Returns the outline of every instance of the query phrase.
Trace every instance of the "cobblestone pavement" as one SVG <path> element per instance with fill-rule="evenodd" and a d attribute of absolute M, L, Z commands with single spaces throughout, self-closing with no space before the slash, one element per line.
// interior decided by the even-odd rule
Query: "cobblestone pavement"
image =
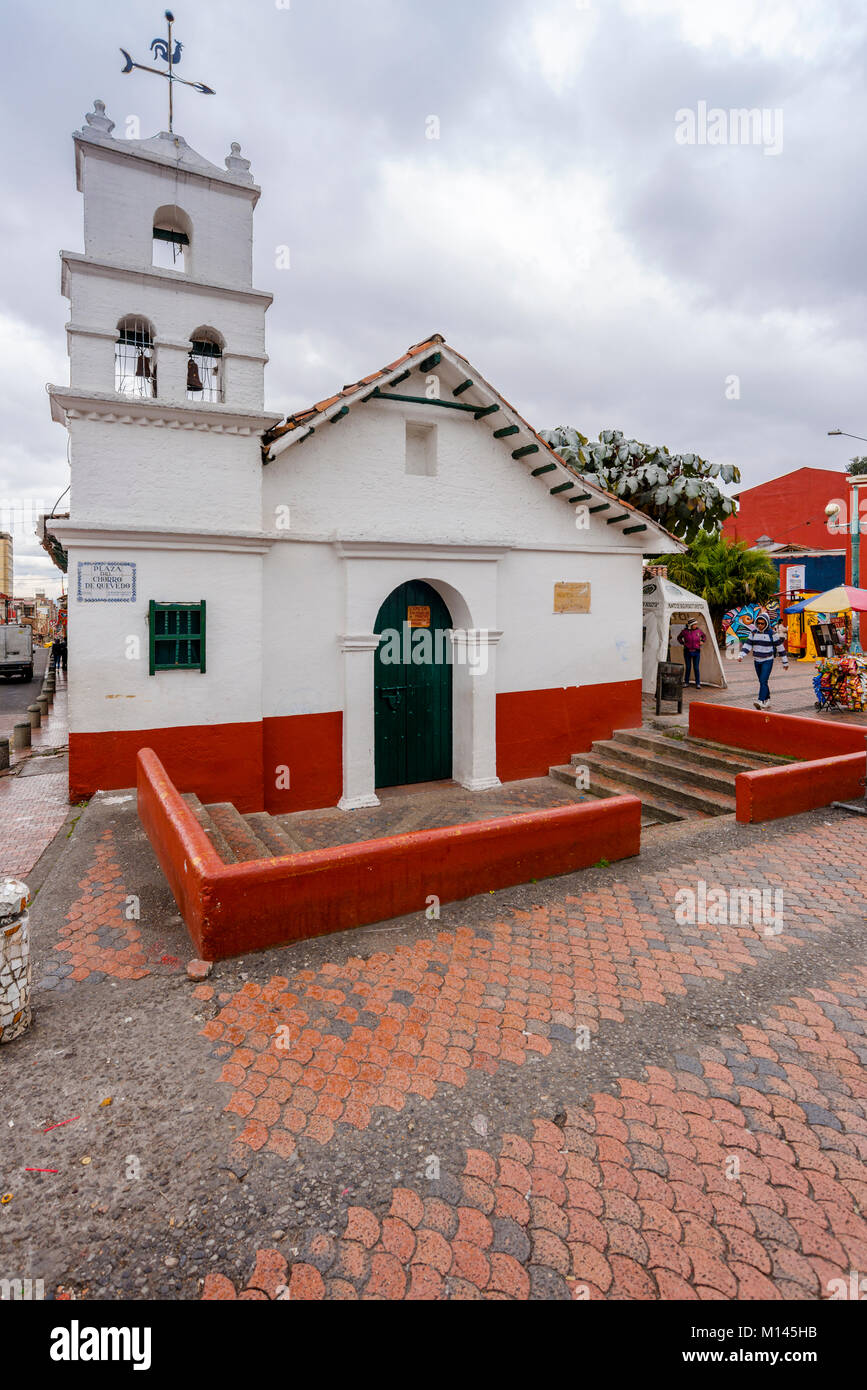
<path fill-rule="evenodd" d="M 135 980 L 150 975 L 154 962 L 171 969 L 180 969 L 182 964 L 178 957 L 144 949 L 137 923 L 140 910 L 136 895 L 126 894 L 121 882 L 113 829 L 108 828 L 96 846 L 93 866 L 79 884 L 81 895 L 70 909 L 60 929 L 53 953 L 44 962 L 39 983 L 41 989 L 69 990 L 75 982 L 90 979 L 95 982 L 106 977 Z"/>
<path fill-rule="evenodd" d="M 278 816 L 279 822 L 286 826 L 304 849 L 315 849 L 481 820 L 498 818 L 542 809 L 595 801 L 596 797 L 545 776 L 513 782 L 484 792 L 469 792 L 453 782 L 429 783 L 422 787 L 380 790 L 381 805 L 348 815 L 336 808 Z"/>
<path fill-rule="evenodd" d="M 260 1251 L 251 1297 L 264 1268 L 280 1273 L 290 1297 L 807 1298 L 867 1259 L 867 1185 L 866 970 L 777 1006 L 759 1027 L 741 1025 L 722 1032 L 717 1044 L 676 1055 L 672 1069 L 650 1066 L 643 1082 L 617 1078 L 617 1098 L 601 1093 L 551 1119 L 533 1117 L 531 1135 L 506 1134 L 497 1153 L 468 1149 L 460 1175 L 443 1183 L 436 1153 L 429 1156 L 439 1196 L 426 1196 L 431 1184 L 393 1190 L 388 1213 L 352 1206 L 341 1238 L 312 1231 L 300 1261 L 284 1269 L 274 1252 Z M 863 872 L 850 866 L 852 848 L 864 849 L 863 832 L 847 823 L 823 834 L 787 836 L 785 874 L 772 871 L 761 849 L 742 854 L 736 870 L 711 858 L 678 865 L 677 876 L 656 875 L 522 914 L 482 936 L 469 930 L 418 942 L 414 950 L 357 958 L 242 988 L 202 1030 L 211 1041 L 233 1045 L 220 1077 L 233 1089 L 226 1108 L 248 1120 L 237 1143 L 294 1159 L 298 1143 L 338 1144 L 342 1125 L 367 1130 L 378 1106 L 400 1113 L 413 1094 L 432 1100 L 442 1088 L 463 1088 L 473 1068 L 495 1078 L 500 1064 L 550 1058 L 555 1047 L 586 1049 L 596 1031 L 685 991 L 689 977 L 719 982 L 821 936 L 860 907 Z M 765 889 L 769 910 L 785 877 L 785 922 L 737 926 L 688 923 L 673 932 L 665 917 L 680 886 L 705 880 L 709 890 L 744 882 Z M 221 1274 L 206 1281 L 205 1297 L 235 1297 L 234 1286 Z"/>
<path fill-rule="evenodd" d="M 4 1132 L 0 1242 L 8 1268 L 85 1298 L 326 1299 L 825 1299 L 867 1266 L 867 925 L 862 905 L 867 837 L 862 819 L 824 810 L 767 827 L 741 827 L 726 819 L 655 835 L 640 859 L 446 906 L 439 922 L 416 916 L 216 965 L 207 982 L 187 981 L 181 966 L 192 952 L 132 807 L 103 796 L 92 801 L 34 907 L 35 1025 L 1 1054 Z"/>
<path fill-rule="evenodd" d="M 830 722 L 844 722 L 867 727 L 867 712 L 861 713 L 844 710 L 816 710 L 812 682 L 816 672 L 816 663 L 807 661 L 791 661 L 787 671 L 777 659 L 771 678 L 771 710 L 777 713 L 807 716 Z M 686 723 L 690 704 L 695 700 L 751 708 L 759 690 L 752 657 L 746 657 L 743 662 L 723 660 L 728 689 L 704 686 L 699 690 L 692 686 L 684 689 L 684 708 L 681 716 L 667 714 L 673 707 L 669 704 L 663 705 L 663 716 L 667 722 Z M 644 721 L 655 718 L 655 698 L 643 695 Z"/>
<path fill-rule="evenodd" d="M 535 1119 L 531 1137 L 506 1133 L 497 1153 L 469 1148 L 460 1180 L 442 1198 L 408 1187 L 394 1188 L 387 1214 L 350 1206 L 341 1238 L 312 1231 L 299 1260 L 290 1266 L 278 1250 L 260 1250 L 250 1282 L 240 1296 L 225 1275 L 208 1275 L 204 1298 L 384 1299 L 796 1299 L 818 1298 L 867 1261 L 867 1230 L 861 1213 L 867 1203 L 867 1088 L 863 1070 L 866 971 L 862 969 L 780 1009 L 759 1028 L 743 1026 L 691 1054 L 677 1056 L 678 1070 L 649 1067 L 645 1083 L 620 1079 L 617 1096 L 595 1093 L 589 1106 L 570 1106 L 554 1121 Z"/>

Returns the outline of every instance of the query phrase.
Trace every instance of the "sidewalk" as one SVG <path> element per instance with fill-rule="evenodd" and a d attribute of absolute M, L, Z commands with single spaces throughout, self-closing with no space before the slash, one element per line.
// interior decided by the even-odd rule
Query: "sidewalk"
<path fill-rule="evenodd" d="M 28 1034 L 2 1050 L 5 1133 L 0 1234 L 10 1271 L 85 1298 L 254 1299 L 821 1299 L 867 1264 L 867 928 L 863 908 L 867 834 L 861 820 L 828 810 L 756 828 L 725 817 L 654 839 L 637 860 L 479 897 L 395 921 L 219 964 L 205 983 L 183 978 L 190 943 L 134 810 L 116 795 L 93 798 L 32 908 L 36 1021 Z M 760 908 L 735 908 L 719 924 L 676 904 L 703 900 L 701 888 L 758 891 Z"/>
<path fill-rule="evenodd" d="M 846 711 L 817 711 L 812 683 L 816 670 L 816 663 L 792 661 L 786 671 L 777 659 L 771 678 L 771 712 L 814 717 L 821 720 L 867 725 L 867 712 L 857 713 Z M 692 686 L 684 689 L 684 723 L 690 704 L 694 701 L 721 703 L 751 708 L 758 692 L 758 683 L 752 658 L 746 656 L 742 662 L 725 660 L 723 664 L 728 690 L 705 685 L 700 691 Z M 655 697 L 645 694 L 642 701 L 645 721 L 655 716 Z M 663 703 L 663 714 L 669 713 L 674 708 L 670 703 Z"/>
<path fill-rule="evenodd" d="M 32 748 L 19 753 L 11 753 L 11 770 L 0 775 L 0 874 L 26 878 L 70 814 L 68 798 L 66 749 L 68 744 L 67 690 L 65 673 L 59 672 L 54 702 L 40 729 L 32 731 Z"/>

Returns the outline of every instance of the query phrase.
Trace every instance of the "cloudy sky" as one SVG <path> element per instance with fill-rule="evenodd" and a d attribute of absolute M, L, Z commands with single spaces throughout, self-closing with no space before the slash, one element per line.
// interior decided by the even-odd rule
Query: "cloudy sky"
<path fill-rule="evenodd" d="M 867 115 L 867 9 L 862 0 L 428 0 L 177 0 L 176 34 L 184 43 L 182 74 L 216 88 L 216 98 L 180 91 L 174 129 L 218 165 L 238 139 L 264 192 L 256 215 L 255 284 L 276 294 L 269 318 L 267 405 L 282 413 L 308 404 L 391 360 L 430 332 L 441 331 L 538 428 L 570 424 L 593 436 L 605 428 L 740 467 L 745 486 L 803 465 L 840 469 L 863 445 L 826 436 L 833 426 L 867 436 L 867 220 L 863 144 Z M 58 250 L 83 247 L 70 136 L 99 95 L 122 136 L 127 116 L 138 115 L 144 137 L 165 127 L 165 83 L 139 73 L 121 75 L 120 44 L 147 62 L 150 39 L 164 31 L 163 5 L 139 0 L 47 0 L 4 10 L 2 218 L 4 251 L 0 284 L 0 529 L 15 528 L 16 592 L 59 591 L 58 573 L 29 536 L 31 509 L 52 506 L 69 482 L 65 432 L 50 420 L 44 383 L 68 380 Z M 727 114 L 744 107 L 765 112 L 765 130 L 740 140 Z M 291 248 L 291 269 L 277 269 L 275 248 Z"/>

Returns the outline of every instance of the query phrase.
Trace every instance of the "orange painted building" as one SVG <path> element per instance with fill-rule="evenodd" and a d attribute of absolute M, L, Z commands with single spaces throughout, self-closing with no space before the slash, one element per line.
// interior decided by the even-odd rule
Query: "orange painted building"
<path fill-rule="evenodd" d="M 811 467 L 804 467 L 736 493 L 739 510 L 725 521 L 721 531 L 731 541 L 742 541 L 751 547 L 764 537 L 774 542 L 802 546 L 812 551 L 839 550 L 847 545 L 846 534 L 829 528 L 824 508 L 831 502 L 837 500 L 843 509 L 841 520 L 847 517 L 851 490 L 849 476 L 843 472 Z"/>

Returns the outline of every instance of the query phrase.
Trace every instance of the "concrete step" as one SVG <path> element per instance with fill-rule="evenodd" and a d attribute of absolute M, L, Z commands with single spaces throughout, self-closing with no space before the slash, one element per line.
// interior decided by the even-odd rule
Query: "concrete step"
<path fill-rule="evenodd" d="M 654 764 L 645 769 L 607 752 L 603 754 L 589 753 L 576 755 L 580 764 L 589 767 L 592 788 L 594 777 L 608 778 L 637 795 L 660 799 L 692 811 L 715 815 L 728 814 L 736 809 L 733 783 L 728 793 L 718 790 L 701 790 L 692 784 L 690 768 L 685 766 L 674 769 L 667 767 L 661 773 Z"/>
<path fill-rule="evenodd" d="M 721 753 L 732 752 L 740 759 L 750 764 L 747 770 L 760 770 L 767 767 L 787 765 L 799 760 L 794 757 L 764 753 L 757 753 L 746 750 L 734 749 L 729 745 L 721 744 L 713 741 L 689 737 L 689 744 L 699 750 L 710 750 Z"/>
<path fill-rule="evenodd" d="M 734 775 L 743 768 L 721 770 L 700 765 L 694 762 L 687 756 L 669 756 L 667 749 L 650 748 L 613 740 L 593 741 L 591 755 L 606 761 L 610 758 L 619 764 L 624 764 L 654 777 L 667 777 L 682 784 L 688 789 L 734 795 Z M 578 766 L 585 760 L 587 755 L 579 754 L 573 757 L 573 766 Z"/>
<path fill-rule="evenodd" d="M 677 737 L 646 729 L 614 730 L 611 742 L 639 749 L 694 766 L 736 774 L 743 771 L 758 770 L 769 765 L 764 756 L 708 743 L 687 737 Z"/>
<path fill-rule="evenodd" d="M 213 821 L 207 808 L 203 806 L 196 794 L 188 793 L 181 797 L 194 814 L 210 840 L 218 856 L 226 863 L 236 863 L 236 857 L 227 840 Z"/>
<path fill-rule="evenodd" d="M 267 844 L 259 837 L 236 807 L 230 803 L 219 803 L 205 807 L 213 823 L 232 853 L 232 859 L 225 862 L 249 862 L 272 858 L 273 855 Z"/>
<path fill-rule="evenodd" d="M 701 815 L 697 811 L 689 812 L 682 807 L 662 797 L 637 790 L 633 785 L 628 785 L 606 775 L 597 768 L 590 770 L 589 794 L 602 798 L 621 795 L 639 795 L 642 803 L 642 828 L 649 828 L 654 825 L 683 820 L 688 814 Z M 549 775 L 555 780 L 575 787 L 575 768 L 571 765 L 562 765 L 549 768 Z"/>
<path fill-rule="evenodd" d="M 280 857 L 306 851 L 307 846 L 278 820 L 267 813 L 252 813 L 244 817 L 252 830 L 269 850 L 273 857 Z"/>

